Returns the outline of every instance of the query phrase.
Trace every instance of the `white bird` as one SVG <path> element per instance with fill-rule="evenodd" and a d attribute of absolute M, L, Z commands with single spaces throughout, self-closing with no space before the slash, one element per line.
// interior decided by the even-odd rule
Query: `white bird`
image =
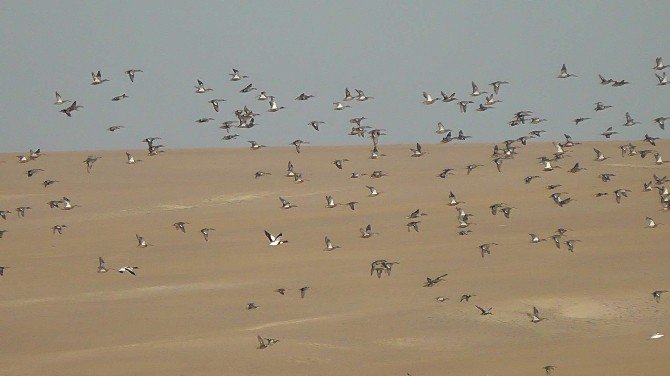
<path fill-rule="evenodd" d="M 277 234 L 276 236 L 270 233 L 266 230 L 264 230 L 264 232 L 269 241 L 269 245 L 272 246 L 277 246 L 288 242 L 287 240 L 283 240 L 282 237 L 282 233 Z"/>
<path fill-rule="evenodd" d="M 122 273 L 126 272 L 134 276 L 136 275 L 135 270 L 140 268 L 137 266 L 126 266 L 121 268 L 117 271 L 120 273 Z"/>
<path fill-rule="evenodd" d="M 244 78 L 248 78 L 248 76 L 240 74 L 239 70 L 233 68 L 233 73 L 229 73 L 229 76 L 231 76 L 230 81 L 238 81 Z"/>
<path fill-rule="evenodd" d="M 450 129 L 446 129 L 442 123 L 440 122 L 437 123 L 437 128 L 436 133 L 439 134 L 443 134 L 449 132 L 447 131 L 451 131 Z"/>
<path fill-rule="evenodd" d="M 665 336 L 664 335 L 664 334 L 659 333 L 661 332 L 657 332 L 653 334 L 648 338 L 651 339 L 659 339 Z"/>
<path fill-rule="evenodd" d="M 276 112 L 280 110 L 286 108 L 283 106 L 279 107 L 276 102 L 273 96 L 268 97 L 270 98 L 269 102 L 270 108 L 268 111 L 269 112 Z"/>

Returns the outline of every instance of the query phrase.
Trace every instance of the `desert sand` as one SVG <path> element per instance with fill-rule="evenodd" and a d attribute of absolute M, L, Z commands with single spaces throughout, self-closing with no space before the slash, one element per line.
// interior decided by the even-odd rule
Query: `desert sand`
<path fill-rule="evenodd" d="M 655 165 L 652 157 L 622 157 L 618 147 L 625 141 L 576 144 L 553 172 L 543 172 L 536 158 L 556 151 L 550 142 L 529 143 L 498 172 L 490 159 L 492 144 L 425 144 L 426 156 L 411 159 L 408 145 L 380 146 L 386 158 L 370 161 L 368 146 L 304 147 L 299 155 L 293 148 L 170 150 L 155 158 L 138 149 L 132 153 L 144 162 L 128 166 L 124 151 L 49 153 L 23 165 L 11 154 L 1 154 L 0 209 L 32 206 L 23 219 L 12 212 L 0 225 L 6 232 L 0 242 L 0 266 L 8 266 L 0 280 L 0 374 L 5 375 L 428 375 L 544 375 L 544 365 L 556 365 L 554 375 L 662 375 L 670 370 L 670 338 L 648 340 L 655 331 L 670 334 L 670 294 L 656 304 L 650 292 L 670 288 L 670 212 L 662 211 L 657 190 L 643 192 L 643 183 L 670 173 L 670 165 Z M 457 236 L 456 210 L 446 204 L 451 190 L 473 216 L 470 236 Z M 578 239 L 573 253 L 548 241 L 531 245 L 529 232 L 548 238 L 559 227 L 570 229 L 564 239 Z M 378 258 L 398 262 L 390 276 L 370 276 L 370 263 Z M 560 208 L 549 197 L 548 184 L 558 184 L 575 201 Z M 418 207 L 429 215 L 420 218 L 419 232 L 406 230 L 407 216 Z M 491 214 L 488 206 L 499 201 L 514 207 L 510 218 Z M 46 203 L 66 196 L 79 206 L 71 210 L 50 209 Z M 298 185 L 284 175 L 289 159 L 307 181 Z M 336 202 L 359 201 L 354 211 L 344 206 L 326 209 L 325 195 L 332 195 Z M 289 243 L 270 247 L 263 231 L 282 233 Z M 350 179 L 351 172 L 370 173 L 382 169 L 388 177 Z M 281 340 L 268 348 L 259 351 L 257 335 Z M 429 288 L 421 286 L 427 278 L 448 273 L 443 282 Z M 633 191 L 617 205 L 611 192 L 624 187 Z M 362 239 L 358 230 L 369 223 L 380 235 Z M 101 156 L 89 174 L 82 162 L 89 154 Z M 537 306 L 546 320 L 532 324 L 527 314 Z M 478 246 L 489 241 L 499 243 L 482 259 Z M 112 271 L 97 274 L 98 256 L 103 256 Z M 660 141 L 655 149 L 670 159 L 670 142 Z M 592 147 L 602 150 L 610 159 L 595 163 Z M 135 276 L 115 272 L 126 265 L 139 267 Z M 324 252 L 325 235 L 342 248 Z M 457 171 L 444 180 L 435 176 L 447 166 Z M 484 164 L 467 177 L 464 167 L 472 162 Z M 299 207 L 282 211 L 279 195 Z M 663 225 L 653 229 L 644 227 L 647 215 Z M 143 236 L 153 246 L 138 248 L 135 234 Z M 481 316 L 475 305 L 493 308 L 493 315 Z M 207 243 L 198 231 L 205 227 L 214 228 Z M 350 159 L 340 171 L 331 162 L 342 157 Z M 588 169 L 574 174 L 566 171 L 576 162 Z M 67 224 L 62 236 L 51 232 L 52 225 Z M 606 172 L 617 175 L 607 184 L 596 175 Z M 365 185 L 375 186 L 383 194 L 371 198 Z M 178 221 L 188 222 L 185 234 L 171 226 Z M 31 178 L 24 173 L 30 168 L 45 169 Z M 527 185 L 522 181 L 528 174 L 541 176 Z M 476 294 L 469 302 L 458 302 L 464 293 Z M 46 188 L 40 183 L 47 178 L 59 181 Z M 297 289 L 310 286 L 304 300 Z M 259 169 L 272 175 L 253 178 Z M 273 290 L 287 288 L 285 297 Z M 253 301 L 259 309 L 245 309 Z M 597 199 L 596 192 L 610 193 Z"/>

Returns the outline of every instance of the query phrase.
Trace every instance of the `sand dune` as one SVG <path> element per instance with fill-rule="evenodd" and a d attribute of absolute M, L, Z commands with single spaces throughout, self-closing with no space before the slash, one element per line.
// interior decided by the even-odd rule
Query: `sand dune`
<path fill-rule="evenodd" d="M 103 151 L 89 175 L 81 162 L 91 153 L 49 153 L 27 164 L 16 163 L 13 155 L 0 155 L 3 183 L 0 187 L 0 209 L 11 210 L 21 205 L 33 207 L 23 219 L 11 212 L 0 228 L 7 231 L 0 241 L 0 265 L 10 266 L 0 278 L 0 374 L 7 375 L 199 375 L 228 374 L 285 375 L 308 374 L 333 375 L 543 375 L 542 365 L 555 364 L 557 375 L 664 374 L 670 367 L 670 341 L 645 339 L 655 331 L 670 333 L 670 295 L 655 303 L 651 291 L 670 288 L 669 260 L 670 217 L 661 208 L 657 191 L 643 192 L 642 187 L 653 175 L 670 175 L 670 165 L 653 165 L 653 158 L 621 157 L 617 141 L 575 145 L 555 172 L 543 172 L 536 158 L 555 152 L 551 143 L 534 143 L 520 148 L 518 157 L 504 161 L 500 174 L 489 159 L 492 144 L 423 145 L 428 155 L 411 159 L 408 145 L 381 146 L 387 157 L 370 161 L 368 147 L 304 147 L 299 155 L 292 148 L 172 150 L 134 165 L 126 165 L 124 151 Z M 473 216 L 472 234 L 459 237 L 455 209 L 446 204 L 451 190 Z M 577 239 L 574 254 L 550 241 L 531 245 L 528 233 L 549 237 L 559 226 L 571 229 L 565 239 Z M 398 261 L 391 276 L 370 276 L 370 262 L 377 259 Z M 139 266 L 137 275 L 95 272 L 99 255 L 112 267 Z M 558 184 L 575 202 L 559 208 L 549 197 L 548 184 Z M 418 232 L 406 231 L 407 215 L 419 207 L 425 213 Z M 503 201 L 514 208 L 510 219 L 491 215 L 488 205 Z M 81 207 L 70 210 L 49 209 L 46 202 L 66 196 Z M 308 181 L 298 185 L 284 175 L 289 159 Z M 263 230 L 283 234 L 289 243 L 269 248 Z M 337 203 L 357 201 L 356 211 L 344 206 L 325 208 L 325 195 L 332 195 Z M 281 339 L 278 344 L 259 351 L 256 335 Z M 351 172 L 369 173 L 382 169 L 388 177 L 350 179 Z M 535 305 L 548 320 L 533 325 L 527 315 Z M 369 224 L 381 235 L 362 240 L 358 229 Z M 633 190 L 619 205 L 611 195 L 617 187 Z M 435 287 L 421 287 L 426 278 L 448 273 Z M 482 259 L 478 245 L 496 241 L 490 255 Z M 324 253 L 325 235 L 342 248 Z M 594 145 L 612 159 L 594 162 Z M 657 150 L 670 157 L 670 142 L 658 141 Z M 492 316 L 481 316 L 474 304 L 494 308 Z M 447 166 L 457 171 L 444 180 L 435 176 Z M 152 246 L 138 249 L 135 234 L 141 234 Z M 654 229 L 644 228 L 647 215 L 663 225 Z M 52 235 L 51 225 L 67 224 L 63 235 Z M 171 227 L 176 221 L 188 221 L 186 234 Z M 351 160 L 339 171 L 331 161 L 345 157 Z M 298 207 L 280 210 L 279 195 Z M 610 183 L 601 182 L 598 173 L 616 173 Z M 28 179 L 24 172 L 32 167 L 46 170 Z M 465 166 L 471 162 L 485 165 L 466 175 Z M 365 185 L 373 185 L 383 194 L 371 198 Z M 574 174 L 566 171 L 576 162 L 587 169 Z M 199 229 L 214 227 L 206 243 Z M 46 178 L 60 181 L 46 189 L 40 183 Z M 476 294 L 468 303 L 458 301 L 463 293 Z M 522 182 L 527 175 L 541 176 L 529 184 Z M 303 300 L 297 289 L 311 286 Z M 256 170 L 272 172 L 255 180 Z M 279 287 L 288 289 L 284 297 L 273 291 Z M 261 308 L 246 310 L 248 302 L 255 302 Z M 450 298 L 437 303 L 437 295 Z M 610 193 L 597 199 L 596 192 Z"/>

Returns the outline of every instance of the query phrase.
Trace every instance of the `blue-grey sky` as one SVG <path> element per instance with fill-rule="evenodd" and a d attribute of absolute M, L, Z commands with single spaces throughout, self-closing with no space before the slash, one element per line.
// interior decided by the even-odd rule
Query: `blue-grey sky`
<path fill-rule="evenodd" d="M 9 1 L 0 4 L 1 125 L 0 151 L 20 151 L 38 147 L 47 150 L 135 149 L 145 146 L 138 141 L 147 136 L 162 136 L 167 147 L 247 146 L 246 140 L 256 140 L 267 145 L 286 145 L 298 137 L 314 144 L 362 144 L 370 141 L 346 135 L 351 117 L 366 116 L 370 126 L 388 129 L 389 134 L 381 143 L 439 142 L 440 137 L 433 132 L 438 121 L 472 135 L 472 142 L 488 142 L 526 135 L 531 126 L 511 128 L 506 124 L 517 110 L 531 110 L 549 121 L 534 129 L 548 129 L 547 138 L 558 140 L 565 132 L 577 139 L 598 139 L 605 128 L 613 125 L 623 139 L 641 139 L 645 133 L 665 138 L 666 133 L 653 124 L 652 118 L 670 115 L 670 85 L 660 88 L 651 68 L 657 55 L 670 62 L 670 2 L 592 1 L 515 2 L 283 1 L 244 2 L 220 1 Z M 475 80 L 483 91 L 494 80 L 510 80 L 497 98 L 504 101 L 485 113 L 473 111 L 483 96 L 463 115 L 455 103 L 422 104 L 422 90 L 439 97 L 440 89 L 466 99 Z M 234 119 L 232 111 L 245 105 L 260 113 L 255 129 L 234 131 L 242 136 L 234 141 L 220 141 L 225 132 L 218 128 L 222 121 Z M 375 100 L 359 103 L 344 111 L 333 111 L 332 102 L 342 99 L 345 87 L 362 89 Z M 238 92 L 247 82 L 273 95 L 287 109 L 268 114 L 268 103 Z M 68 119 L 53 103 L 56 89 L 64 98 L 77 100 L 84 108 Z M 621 88 L 602 87 L 596 74 L 632 82 Z M 99 70 L 112 81 L 91 87 L 90 72 Z M 579 78 L 555 79 L 563 62 Z M 228 75 L 234 66 L 251 78 L 231 83 Z M 193 93 L 197 78 L 215 91 L 204 94 Z M 212 98 L 226 98 L 218 115 L 206 101 Z M 643 124 L 622 129 L 626 111 Z M 123 72 L 131 68 L 143 69 L 132 85 Z M 615 106 L 595 114 L 592 107 L 599 100 Z M 327 122 L 318 133 L 306 125 L 311 119 Z M 305 102 L 293 100 L 301 91 L 317 96 Z M 576 127 L 570 120 L 581 116 L 594 118 Z M 217 120 L 199 127 L 194 120 L 210 116 Z M 131 98 L 115 103 L 109 99 L 124 92 Z M 105 130 L 112 125 L 126 126 L 114 134 Z"/>

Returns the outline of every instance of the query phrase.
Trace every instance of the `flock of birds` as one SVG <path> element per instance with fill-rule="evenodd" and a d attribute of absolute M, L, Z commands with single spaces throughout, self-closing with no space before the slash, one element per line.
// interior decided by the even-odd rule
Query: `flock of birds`
<path fill-rule="evenodd" d="M 502 100 L 497 97 L 507 81 L 490 82 L 492 92 L 483 91 L 473 81 L 469 99 L 457 99 L 455 94 L 442 91 L 439 99 L 426 92 L 422 93 L 423 103 L 427 106 L 440 102 L 445 103 L 455 102 L 464 114 L 475 98 L 485 96 L 474 111 L 487 111 Z M 528 140 L 542 137 L 544 130 L 533 130 L 526 136 L 507 140 L 494 145 L 490 157 L 492 166 L 502 173 L 507 162 L 515 157 Z M 363 138 L 367 136 L 372 140 L 369 159 L 382 159 L 385 155 L 380 150 L 380 139 L 387 134 L 387 130 L 364 125 L 365 116 L 350 119 L 351 128 L 349 135 Z M 224 121 L 220 127 L 225 131 L 224 142 L 241 136 L 231 131 L 249 129 L 257 125 L 255 120 L 260 114 L 245 106 L 234 111 L 235 120 Z M 652 164 L 661 165 L 667 163 L 655 148 L 658 138 L 645 134 L 642 141 L 644 148 L 629 142 L 620 146 L 621 157 L 653 156 Z M 556 164 L 569 154 L 572 148 L 580 144 L 565 133 L 565 141 L 553 143 L 555 150 L 550 154 L 538 157 L 541 172 L 549 172 L 562 168 Z M 558 228 L 556 232 L 545 237 L 533 233 L 529 234 L 531 245 L 549 241 L 557 248 L 564 246 L 572 253 L 580 240 L 568 235 L 569 229 Z M 654 174 L 649 181 L 641 182 L 643 192 L 657 190 L 661 210 L 670 210 L 670 193 L 665 185 L 670 179 Z M 459 236 L 471 235 L 471 215 L 452 191 L 447 204 L 455 208 Z M 355 89 L 355 95 L 346 87 L 343 99 L 333 102 L 333 111 L 344 111 L 356 103 L 375 99 L 360 89 Z M 283 111 L 276 97 L 248 83 L 238 91 L 243 94 L 258 92 L 256 100 L 269 103 L 268 113 Z M 508 124 L 513 127 L 527 124 L 538 125 L 547 120 L 526 109 L 514 113 Z M 472 138 L 461 130 L 446 129 L 442 123 L 438 123 L 435 133 L 439 135 L 443 144 Z M 561 208 L 574 202 L 568 193 L 560 190 L 561 184 L 547 185 L 548 197 Z M 390 277 L 393 266 L 400 262 L 381 259 L 371 261 L 370 276 Z M 69 117 L 84 108 L 75 100 L 64 99 L 57 91 L 55 105 L 63 108 L 59 111 Z M 148 157 L 154 157 L 166 152 L 161 137 L 148 137 L 140 141 L 146 144 Z M 618 205 L 633 191 L 628 187 L 616 187 L 605 191 L 595 193 L 595 197 L 611 196 Z M 516 208 L 502 201 L 490 204 L 491 214 L 510 218 Z M 418 209 L 407 215 L 407 231 L 420 232 L 421 218 L 427 214 Z M 669 85 L 665 70 L 668 66 L 658 57 L 652 68 L 660 86 Z M 79 207 L 66 197 L 47 202 L 51 209 L 70 210 Z M 269 246 L 277 247 L 289 242 L 281 232 L 274 234 L 266 230 L 264 234 Z M 341 205 L 355 211 L 358 201 L 336 202 L 332 195 L 327 195 L 325 207 L 331 209 Z M 38 149 L 17 157 L 20 164 L 36 163 L 42 156 L 42 150 Z M 285 175 L 297 184 L 306 181 L 289 160 Z M 123 265 L 113 269 L 122 274 L 137 276 L 140 266 Z M 536 306 L 527 314 L 531 322 L 537 324 L 547 319 Z M 626 80 L 608 79 L 599 74 L 600 84 L 617 87 L 629 84 Z M 110 81 L 99 71 L 91 73 L 91 85 L 98 86 Z M 279 339 L 262 337 L 258 335 L 259 349 L 266 349 L 278 343 Z M 479 253 L 483 259 L 498 245 L 495 241 L 479 245 Z M 407 156 L 414 158 L 424 157 L 428 152 L 418 142 Z M 427 278 L 422 287 L 430 288 L 445 280 L 446 274 Z M 198 78 L 194 93 L 201 95 L 214 91 Z M 88 173 L 92 173 L 95 163 L 102 157 L 90 155 L 83 162 Z M 360 237 L 365 239 L 378 235 L 370 224 L 360 229 Z M 219 112 L 225 99 L 213 98 L 207 100 L 215 113 Z M 234 68 L 229 81 L 238 82 L 250 78 Z M 324 251 L 331 252 L 341 248 L 326 235 Z M 562 65 L 557 78 L 568 79 L 578 77 Z M 43 168 L 32 168 L 25 171 L 28 178 L 48 173 Z M 594 148 L 594 162 L 600 162 L 613 158 Z M 447 179 L 458 170 L 447 167 L 436 175 L 441 179 Z M 26 205 L 13 209 L 19 218 L 24 218 L 32 207 Z M 298 206 L 279 196 L 280 209 L 289 210 Z M 493 315 L 493 307 L 474 305 L 482 316 Z M 463 167 L 468 176 L 485 165 L 473 163 Z M 53 234 L 62 235 L 69 226 L 57 223 L 51 229 Z M 326 123 L 320 120 L 311 120 L 306 124 L 316 132 Z M 107 273 L 110 269 L 103 258 L 98 259 L 98 273 Z M 297 138 L 291 144 L 297 153 L 301 153 L 301 146 L 310 143 Z M 623 127 L 631 127 L 640 123 L 627 113 Z M 617 176 L 613 173 L 600 173 L 598 177 L 606 184 Z M 136 233 L 137 247 L 144 248 L 151 246 L 142 236 Z M 652 120 L 663 131 L 668 117 L 660 116 Z M 575 174 L 587 170 L 578 162 L 566 171 Z M 124 72 L 133 83 L 141 69 L 130 69 Z M 185 233 L 189 222 L 180 221 L 173 224 L 176 230 Z M 654 302 L 661 303 L 661 296 L 668 290 L 656 290 L 651 293 Z M 647 215 L 645 219 L 647 228 L 656 228 L 661 224 Z M 250 149 L 255 151 L 267 147 L 254 140 L 248 140 Z M 199 230 L 206 242 L 215 228 L 205 227 Z M 131 165 L 144 161 L 126 152 L 126 162 Z M 593 109 L 596 113 L 613 107 L 598 101 Z M 370 178 L 380 179 L 387 175 L 382 169 L 369 173 Z M 349 160 L 345 158 L 331 161 L 341 171 Z M 607 139 L 617 134 L 613 127 L 608 127 L 601 135 Z M 302 93 L 295 97 L 295 101 L 309 101 L 314 95 Z M 371 198 L 383 193 L 371 185 L 366 185 Z M 216 120 L 211 116 L 195 120 L 196 124 L 205 124 Z M 460 302 L 469 302 L 476 294 L 466 293 L 460 297 Z M 46 178 L 42 183 L 45 189 L 60 181 Z M 254 179 L 262 178 L 272 174 L 266 171 L 255 171 Z M 129 99 L 128 95 L 123 93 L 110 99 L 115 102 Z M 525 184 L 530 184 L 541 175 L 530 175 L 523 179 Z M 588 121 L 591 117 L 574 118 L 575 126 Z M 0 217 L 5 221 L 12 210 L 0 210 Z M 356 179 L 369 174 L 352 171 L 351 178 Z M 305 298 L 309 285 L 299 289 L 301 298 Z M 125 126 L 108 127 L 109 132 L 121 131 Z M 542 368 L 549 374 L 556 368 L 552 364 Z M 261 307 L 251 301 L 246 308 L 251 310 Z M 663 338 L 663 334 L 656 332 L 648 338 L 653 339 Z M 274 291 L 283 296 L 286 292 L 286 288 L 279 288 Z M 9 266 L 0 266 L 1 277 Z M 436 300 L 442 302 L 449 299 L 440 295 Z M 0 239 L 8 232 L 0 229 Z"/>

